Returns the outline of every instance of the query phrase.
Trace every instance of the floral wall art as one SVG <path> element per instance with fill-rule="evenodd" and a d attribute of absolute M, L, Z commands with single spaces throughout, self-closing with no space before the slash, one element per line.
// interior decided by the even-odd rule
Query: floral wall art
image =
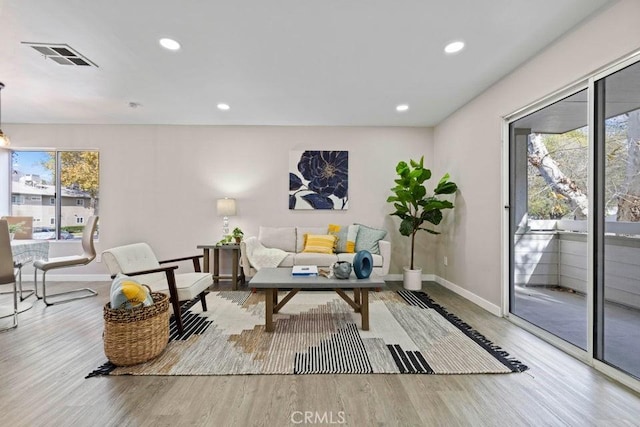
<path fill-rule="evenodd" d="M 348 151 L 305 151 L 298 150 L 290 152 L 289 195 L 289 209 L 294 210 L 325 209 L 335 209 L 346 210 L 348 206 Z"/>

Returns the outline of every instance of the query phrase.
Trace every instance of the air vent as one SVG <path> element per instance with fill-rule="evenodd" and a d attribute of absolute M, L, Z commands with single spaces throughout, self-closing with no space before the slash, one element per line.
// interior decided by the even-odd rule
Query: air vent
<path fill-rule="evenodd" d="M 46 58 L 50 59 L 61 65 L 98 67 L 96 64 L 76 51 L 66 44 L 55 44 L 41 43 L 21 42 L 23 44 L 31 47 Z"/>

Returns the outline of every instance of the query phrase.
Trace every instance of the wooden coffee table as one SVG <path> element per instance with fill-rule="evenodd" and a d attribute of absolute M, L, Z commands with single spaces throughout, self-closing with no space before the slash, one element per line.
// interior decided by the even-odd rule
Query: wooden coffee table
<path fill-rule="evenodd" d="M 370 288 L 379 288 L 385 285 L 384 279 L 372 273 L 368 279 L 357 279 L 353 273 L 349 279 L 338 279 L 319 276 L 293 276 L 290 268 L 263 268 L 258 271 L 249 282 L 249 288 L 264 289 L 266 293 L 265 298 L 266 305 L 265 314 L 265 328 L 267 332 L 274 332 L 273 314 L 277 313 L 298 291 L 305 289 L 333 289 L 341 297 L 357 312 L 361 315 L 362 330 L 369 330 L 369 315 L 368 292 Z M 278 289 L 292 289 L 282 300 L 278 303 Z M 345 293 L 345 289 L 353 289 L 354 295 L 353 299 Z"/>

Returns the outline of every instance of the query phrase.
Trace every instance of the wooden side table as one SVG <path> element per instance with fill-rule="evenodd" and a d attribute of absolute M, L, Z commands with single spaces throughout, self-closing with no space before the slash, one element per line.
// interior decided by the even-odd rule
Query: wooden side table
<path fill-rule="evenodd" d="M 243 270 L 239 267 L 240 253 L 240 244 L 235 244 L 219 245 L 213 244 L 197 245 L 197 249 L 203 249 L 203 268 L 204 272 L 211 272 L 210 265 L 210 256 L 212 248 L 213 250 L 213 276 L 214 284 L 218 284 L 220 279 L 228 279 L 232 280 L 234 290 L 237 290 L 238 286 L 238 282 L 245 285 L 245 278 Z M 220 276 L 220 251 L 232 251 L 232 272 L 231 276 Z"/>

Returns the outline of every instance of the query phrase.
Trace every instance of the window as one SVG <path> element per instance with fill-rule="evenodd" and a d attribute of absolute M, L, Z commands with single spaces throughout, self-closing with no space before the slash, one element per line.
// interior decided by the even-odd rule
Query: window
<path fill-rule="evenodd" d="M 84 218 L 98 214 L 99 188 L 99 151 L 31 151 L 13 150 L 11 154 L 12 169 L 11 180 L 11 214 L 15 216 L 30 216 L 34 218 L 34 223 L 40 223 L 51 231 L 34 232 L 34 239 L 60 239 L 62 229 L 84 225 Z M 74 235 L 81 236 L 81 230 L 75 230 Z"/>

